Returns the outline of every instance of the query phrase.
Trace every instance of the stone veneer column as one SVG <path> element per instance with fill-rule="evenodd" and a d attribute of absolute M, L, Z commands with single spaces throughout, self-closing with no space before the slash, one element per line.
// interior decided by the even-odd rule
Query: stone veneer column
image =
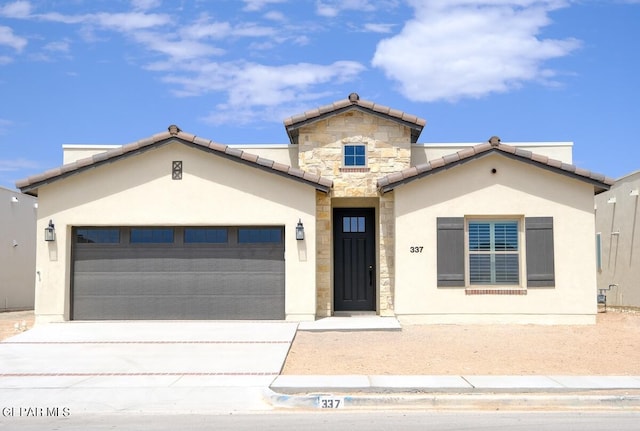
<path fill-rule="evenodd" d="M 394 193 L 390 192 L 380 196 L 379 213 L 380 236 L 379 241 L 379 314 L 382 316 L 394 316 L 394 274 L 395 268 L 394 264 L 395 254 L 394 250 L 395 246 L 395 222 Z"/>
<path fill-rule="evenodd" d="M 320 192 L 316 192 L 316 296 L 316 317 L 327 317 L 332 315 L 332 297 L 331 274 L 331 246 L 332 242 L 331 219 L 331 195 Z"/>

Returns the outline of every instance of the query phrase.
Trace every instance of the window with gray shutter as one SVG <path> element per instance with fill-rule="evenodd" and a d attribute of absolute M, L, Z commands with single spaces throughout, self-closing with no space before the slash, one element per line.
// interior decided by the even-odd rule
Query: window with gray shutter
<path fill-rule="evenodd" d="M 525 220 L 526 244 L 527 287 L 531 288 L 540 287 L 555 287 L 554 258 L 553 223 L 553 217 L 527 217 Z"/>
<path fill-rule="evenodd" d="M 465 287 L 465 266 L 464 221 L 464 217 L 442 217 L 437 219 L 437 287 Z"/>

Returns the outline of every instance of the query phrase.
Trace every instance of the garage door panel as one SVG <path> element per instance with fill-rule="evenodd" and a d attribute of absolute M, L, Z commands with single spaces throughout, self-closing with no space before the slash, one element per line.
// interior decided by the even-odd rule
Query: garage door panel
<path fill-rule="evenodd" d="M 76 306 L 77 310 L 74 314 L 75 320 L 164 320 L 168 319 L 183 320 L 210 320 L 214 315 L 216 320 L 230 320 L 245 319 L 249 320 L 264 319 L 273 319 L 273 313 L 279 313 L 284 314 L 284 306 L 279 295 L 268 295 L 261 297 L 260 303 L 255 301 L 255 297 L 248 295 L 227 295 L 212 297 L 207 295 L 197 296 L 174 295 L 149 297 L 142 295 L 130 296 L 101 296 L 97 298 L 88 296 L 76 298 Z"/>
<path fill-rule="evenodd" d="M 76 289 L 75 297 L 90 296 L 96 297 L 109 294 L 116 295 L 170 295 L 176 292 L 192 295 L 231 295 L 237 292 L 255 296 L 270 295 L 282 295 L 284 291 L 284 278 L 281 273 L 267 272 L 255 272 L 248 274 L 242 274 L 237 272 L 215 273 L 155 273 L 138 272 L 136 273 L 98 273 L 76 274 L 75 284 L 82 286 L 81 290 Z"/>
<path fill-rule="evenodd" d="M 123 243 L 114 244 L 75 244 L 74 249 L 74 268 L 72 318 L 77 320 L 170 319 L 284 319 L 285 268 L 283 243 L 271 244 L 216 244 L 212 245 L 156 244 L 150 245 Z"/>

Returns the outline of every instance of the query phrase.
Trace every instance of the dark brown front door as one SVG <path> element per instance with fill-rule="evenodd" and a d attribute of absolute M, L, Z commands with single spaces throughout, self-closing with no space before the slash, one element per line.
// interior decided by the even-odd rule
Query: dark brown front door
<path fill-rule="evenodd" d="M 334 311 L 366 311 L 375 310 L 375 273 L 375 214 L 373 208 L 342 208 L 334 210 Z"/>

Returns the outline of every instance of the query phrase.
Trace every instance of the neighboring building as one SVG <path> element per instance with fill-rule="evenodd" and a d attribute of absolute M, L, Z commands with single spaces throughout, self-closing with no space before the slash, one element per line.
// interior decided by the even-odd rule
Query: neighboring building
<path fill-rule="evenodd" d="M 610 190 L 595 197 L 596 242 L 598 274 L 597 278 L 598 288 L 606 289 L 611 285 L 616 285 L 606 292 L 608 305 L 632 307 L 640 307 L 640 231 L 639 208 L 640 171 L 625 176 L 617 180 Z"/>
<path fill-rule="evenodd" d="M 56 241 L 37 240 L 39 277 L 36 314 L 39 321 L 102 319 L 274 319 L 307 320 L 338 314 L 367 313 L 398 317 L 402 322 L 482 322 L 593 323 L 597 312 L 593 196 L 608 189 L 612 180 L 571 165 L 572 143 L 529 143 L 505 145 L 496 136 L 481 144 L 416 144 L 426 122 L 421 118 L 364 100 L 352 93 L 348 98 L 284 120 L 290 145 L 240 148 L 219 144 L 170 126 L 168 131 L 119 147 L 65 147 L 65 165 L 17 182 L 23 192 L 39 196 L 38 234 L 42 235 L 50 220 L 55 226 Z"/>
<path fill-rule="evenodd" d="M 34 309 L 34 299 L 36 248 L 37 199 L 19 192 L 0 187 L 0 311 Z"/>

